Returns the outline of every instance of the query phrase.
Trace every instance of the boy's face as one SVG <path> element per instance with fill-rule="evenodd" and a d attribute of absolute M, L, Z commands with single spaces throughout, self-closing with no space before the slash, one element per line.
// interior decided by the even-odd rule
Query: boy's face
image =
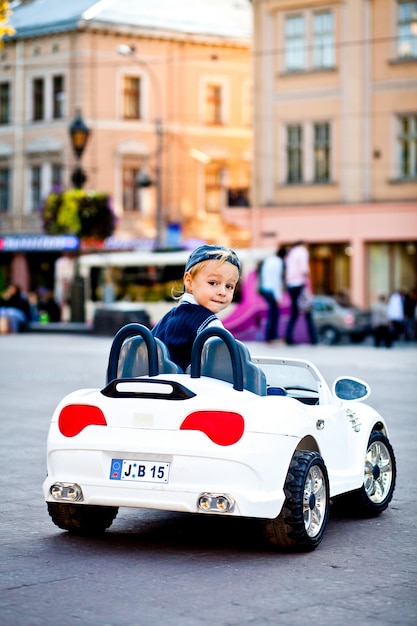
<path fill-rule="evenodd" d="M 189 271 L 184 274 L 184 279 L 185 289 L 187 293 L 191 293 L 199 304 L 210 310 L 212 313 L 216 314 L 223 310 L 231 303 L 235 289 L 239 279 L 239 273 L 237 267 L 228 261 L 220 264 L 215 260 L 209 260 L 203 267 L 199 268 L 197 272 L 192 277 Z"/>

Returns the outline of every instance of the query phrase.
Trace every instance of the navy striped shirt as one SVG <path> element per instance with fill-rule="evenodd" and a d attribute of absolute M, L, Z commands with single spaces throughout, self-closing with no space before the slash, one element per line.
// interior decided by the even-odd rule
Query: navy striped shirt
<path fill-rule="evenodd" d="M 215 314 L 208 309 L 198 304 L 193 304 L 187 301 L 183 301 L 179 306 L 175 307 L 161 318 L 161 319 L 152 330 L 152 334 L 163 342 L 168 348 L 171 360 L 181 367 L 185 371 L 191 360 L 191 351 L 193 343 L 198 333 L 209 326 L 215 321 L 219 323 L 214 325 L 222 325 Z"/>

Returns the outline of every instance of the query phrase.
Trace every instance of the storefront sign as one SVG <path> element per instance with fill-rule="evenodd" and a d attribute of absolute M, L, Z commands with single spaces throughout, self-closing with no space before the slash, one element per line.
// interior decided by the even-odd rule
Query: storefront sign
<path fill-rule="evenodd" d="M 152 251 L 155 244 L 154 239 L 148 238 L 122 239 L 114 237 L 110 237 L 103 241 L 101 248 L 107 251 L 131 251 L 135 250 L 148 251 Z"/>
<path fill-rule="evenodd" d="M 55 236 L 43 235 L 9 235 L 0 237 L 0 252 L 18 252 L 49 251 L 66 251 L 77 250 L 79 246 L 79 242 L 78 237 L 71 235 L 59 235 Z"/>

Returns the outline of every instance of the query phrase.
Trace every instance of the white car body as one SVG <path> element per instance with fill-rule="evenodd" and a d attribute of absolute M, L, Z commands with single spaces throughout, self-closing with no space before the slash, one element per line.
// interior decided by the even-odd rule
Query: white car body
<path fill-rule="evenodd" d="M 73 392 L 62 400 L 53 414 L 47 442 L 47 477 L 42 486 L 47 503 L 74 503 L 78 506 L 133 507 L 196 513 L 209 513 L 274 520 L 281 514 L 286 499 L 285 486 L 292 458 L 297 451 L 318 453 L 324 462 L 329 484 L 327 499 L 361 489 L 364 484 L 364 463 L 371 434 L 377 430 L 388 440 L 388 428 L 382 416 L 368 405 L 356 400 L 341 400 L 312 363 L 300 359 L 251 357 L 250 369 L 266 378 L 267 392 L 285 390 L 287 395 L 262 395 L 246 389 L 235 389 L 232 383 L 197 372 L 125 375 L 124 366 L 136 349 L 129 341 L 138 327 L 135 323 L 120 340 L 116 352 L 117 376 L 110 375 L 109 384 L 104 390 L 86 389 Z M 217 330 L 218 339 L 202 342 L 202 352 L 214 342 L 222 352 L 214 358 L 225 362 L 223 335 Z M 88 414 L 91 408 L 98 420 L 83 427 L 83 410 Z M 361 381 L 343 378 L 363 388 L 363 396 L 369 395 L 369 388 Z M 391 473 L 391 498 L 395 480 L 395 466 Z M 74 484 L 82 493 L 72 491 Z M 138 363 L 134 356 L 133 371 Z M 396 464 L 392 454 L 391 465 Z"/>

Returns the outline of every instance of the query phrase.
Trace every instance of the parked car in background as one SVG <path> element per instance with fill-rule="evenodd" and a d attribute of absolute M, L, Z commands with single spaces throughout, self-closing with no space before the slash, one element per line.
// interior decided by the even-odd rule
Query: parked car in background
<path fill-rule="evenodd" d="M 349 340 L 353 342 L 362 342 L 371 332 L 371 316 L 370 312 L 361 309 L 354 305 L 341 302 L 332 296 L 320 295 L 313 296 L 314 304 L 313 315 L 316 325 L 320 343 L 331 345 L 338 343 L 343 340 Z"/>

